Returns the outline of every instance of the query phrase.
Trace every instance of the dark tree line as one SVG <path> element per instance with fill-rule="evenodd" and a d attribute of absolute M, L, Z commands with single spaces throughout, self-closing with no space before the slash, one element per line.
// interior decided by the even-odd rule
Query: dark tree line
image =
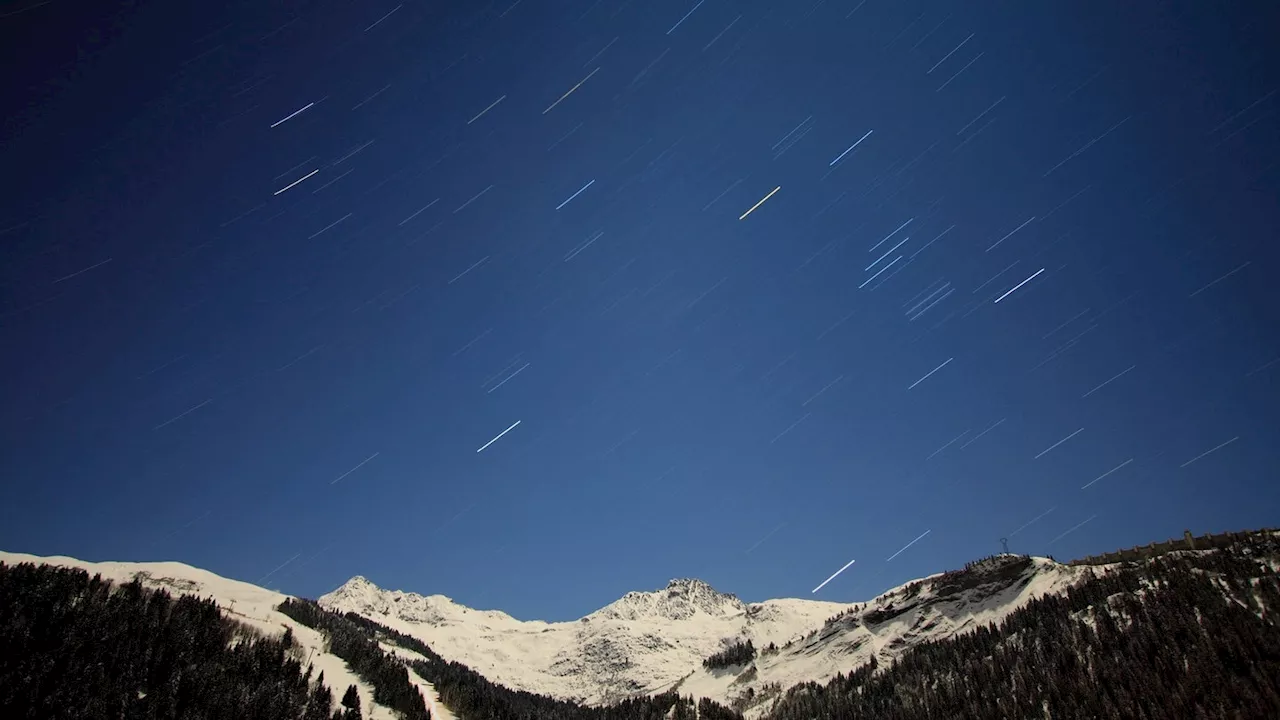
<path fill-rule="evenodd" d="M 310 666 L 303 672 L 292 633 L 273 639 L 223 615 L 214 601 L 185 594 L 175 599 L 166 591 L 147 589 L 137 579 L 119 586 L 81 570 L 45 565 L 0 563 L 0 717 L 6 720 L 64 718 L 147 720 L 165 718 L 248 720 L 353 720 L 360 715 L 333 709 L 332 695 L 321 677 L 312 680 Z"/>
<path fill-rule="evenodd" d="M 325 611 L 312 601 L 287 599 L 276 609 L 298 622 L 323 633 L 327 641 L 329 652 L 344 660 L 356 675 L 374 687 L 373 702 L 397 711 L 407 720 L 430 720 L 430 714 L 418 689 L 410 680 L 408 672 L 403 662 L 387 655 L 371 635 L 341 616 Z"/>
<path fill-rule="evenodd" d="M 809 720 L 813 718 L 875 718 L 879 720 L 922 720 L 926 718 L 1190 718 L 1194 720 L 1280 717 L 1280 632 L 1274 616 L 1280 605 L 1280 580 L 1269 562 L 1280 557 L 1280 549 L 1273 535 L 1258 535 L 1229 551 L 1200 555 L 1168 556 L 1094 576 L 1061 595 L 1045 595 L 1011 614 L 1004 620 L 952 638 L 916 646 L 884 669 L 873 662 L 822 685 L 808 682 L 790 689 L 770 714 L 770 720 Z"/>
<path fill-rule="evenodd" d="M 702 665 L 709 670 L 747 664 L 756 657 L 756 650 L 749 638 L 744 642 L 740 641 L 735 643 L 721 652 L 712 655 L 703 660 Z"/>

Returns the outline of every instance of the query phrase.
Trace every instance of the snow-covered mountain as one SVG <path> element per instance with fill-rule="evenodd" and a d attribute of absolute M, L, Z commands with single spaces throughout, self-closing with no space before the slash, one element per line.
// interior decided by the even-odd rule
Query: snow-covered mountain
<path fill-rule="evenodd" d="M 288 627 L 302 646 L 309 649 L 308 662 L 314 665 L 317 674 L 323 671 L 326 685 L 338 696 L 350 685 L 355 684 L 363 701 L 364 717 L 370 720 L 398 720 L 399 715 L 386 707 L 372 704 L 373 687 L 356 677 L 342 659 L 326 652 L 320 633 L 299 623 L 274 609 L 288 596 L 247 583 L 222 577 L 211 572 L 176 562 L 131 563 L 127 562 L 88 562 L 68 557 L 44 557 L 0 551 L 0 562 L 11 565 L 27 562 L 81 569 L 117 583 L 125 583 L 137 578 L 147 587 L 164 589 L 174 595 L 188 594 L 214 598 L 225 614 L 270 635 L 279 635 Z M 422 693 L 433 718 L 440 720 L 453 720 L 453 716 L 438 701 L 438 695 L 431 685 L 410 673 L 410 677 Z M 401 656 L 409 655 L 403 651 L 398 651 Z"/>
<path fill-rule="evenodd" d="M 748 604 L 697 579 L 673 579 L 663 590 L 632 593 L 574 622 L 520 621 L 502 612 L 472 610 L 441 595 L 426 596 L 381 588 L 359 576 L 318 600 L 324 608 L 355 613 L 422 640 L 447 659 L 457 661 L 508 687 L 591 704 L 610 702 L 632 694 L 656 693 L 675 688 L 682 693 L 744 708 L 749 717 L 763 714 L 776 694 L 803 680 L 824 682 L 840 672 L 848 672 L 876 657 L 883 663 L 921 642 L 944 638 L 996 621 L 1040 595 L 1061 591 L 1080 580 L 1085 570 L 1045 559 L 1003 554 L 956 572 L 938 574 L 893 589 L 868 602 L 855 605 L 800 599 L 780 599 Z M 735 643 L 749 640 L 760 653 L 751 664 L 706 670 L 701 661 Z"/>
<path fill-rule="evenodd" d="M 697 579 L 674 579 L 660 590 L 631 593 L 573 622 L 520 621 L 500 611 L 471 609 L 445 597 L 382 589 L 359 575 L 318 600 L 324 608 L 355 613 L 422 640 L 445 659 L 456 661 L 507 687 L 590 704 L 610 703 L 628 696 L 672 690 L 742 708 L 749 718 L 763 715 L 779 692 L 803 681 L 825 682 L 839 672 L 849 672 L 876 657 L 882 664 L 922 642 L 952 636 L 1001 619 L 1037 596 L 1061 591 L 1081 580 L 1086 570 L 1041 558 L 1002 554 L 962 570 L 934 575 L 897 587 L 865 603 L 847 604 L 801 599 L 778 599 L 748 604 Z M 278 633 L 290 627 L 332 689 L 355 684 L 367 702 L 373 689 L 357 678 L 340 658 L 326 653 L 322 636 L 274 609 L 287 596 L 180 563 L 92 563 L 65 557 L 46 557 L 0 552 L 0 562 L 29 562 L 79 568 L 122 583 L 139 577 L 145 585 L 215 598 L 226 613 L 265 632 Z M 702 661 L 732 645 L 750 640 L 759 653 L 750 663 L 707 670 Z M 451 719 L 431 685 L 412 674 L 435 717 Z M 395 717 L 389 709 L 373 707 L 373 720 Z M 404 658 L 412 653 L 384 644 Z M 1109 566 L 1094 566 L 1093 572 L 1106 572 Z"/>

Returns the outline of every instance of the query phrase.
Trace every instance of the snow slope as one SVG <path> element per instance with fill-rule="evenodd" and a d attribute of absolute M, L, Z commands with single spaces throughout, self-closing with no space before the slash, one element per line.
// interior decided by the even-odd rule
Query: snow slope
<path fill-rule="evenodd" d="M 323 671 L 326 685 L 333 691 L 336 701 L 350 684 L 356 684 L 363 704 L 364 717 L 373 720 L 393 720 L 400 716 L 389 709 L 372 703 L 373 687 L 355 677 L 343 660 L 324 651 L 324 643 L 319 633 L 274 610 L 287 596 L 243 582 L 224 578 L 208 571 L 174 562 L 133 563 L 119 562 L 87 562 L 68 557 L 44 557 L 0 551 L 0 562 L 13 565 L 25 562 L 83 569 L 91 575 L 98 574 L 117 583 L 126 583 L 138 576 L 147 587 L 167 589 L 173 595 L 192 594 L 202 597 L 213 597 L 226 614 L 271 635 L 283 634 L 285 628 L 291 628 L 297 641 L 306 649 L 317 674 Z M 410 676 L 418 685 L 434 718 L 453 720 L 453 716 L 438 703 L 438 697 L 433 688 L 410 671 Z M 405 651 L 397 650 L 400 656 L 409 655 Z"/>
<path fill-rule="evenodd" d="M 848 606 L 837 603 L 799 600 L 777 600 L 749 605 L 698 580 L 675 580 L 658 592 L 634 592 L 575 622 L 550 623 L 539 621 L 522 622 L 500 611 L 476 611 L 440 595 L 426 596 L 382 589 L 360 576 L 319 599 L 321 606 L 342 612 L 351 611 L 423 640 L 446 659 L 459 661 L 493 681 L 510 687 L 592 704 L 611 701 L 635 694 L 662 692 L 678 683 L 709 655 L 722 649 L 727 641 L 751 638 L 756 644 L 781 643 L 819 625 L 826 618 Z"/>
<path fill-rule="evenodd" d="M 853 670 L 876 656 L 882 664 L 920 642 L 948 637 L 999 620 L 1037 596 L 1062 591 L 1080 580 L 1086 570 L 1043 559 L 1005 554 L 974 565 L 968 570 L 935 575 L 897 587 L 866 603 L 854 605 L 801 599 L 781 599 L 747 604 L 696 579 L 673 580 L 663 590 L 631 593 L 575 622 L 520 621 L 502 612 L 473 610 L 444 597 L 385 590 L 358 576 L 318 600 L 323 607 L 342 612 L 354 612 L 424 641 L 446 659 L 461 662 L 490 679 L 512 688 L 593 704 L 612 702 L 627 696 L 676 689 L 683 695 L 704 696 L 744 708 L 749 716 L 760 716 L 770 705 L 769 684 L 782 691 L 802 681 L 824 682 L 838 673 Z M 706 671 L 701 661 L 732 643 L 750 639 L 760 654 L 750 665 Z"/>
<path fill-rule="evenodd" d="M 896 587 L 865 603 L 849 604 L 787 598 L 748 604 L 697 579 L 673 579 L 664 589 L 632 593 L 574 622 L 520 621 L 500 611 L 471 609 L 442 596 L 383 590 L 359 575 L 318 600 L 323 607 L 340 612 L 354 612 L 424 641 L 445 659 L 457 661 L 501 685 L 588 704 L 608 703 L 633 695 L 677 689 L 682 696 L 706 697 L 740 708 L 752 719 L 766 713 L 777 694 L 802 681 L 825 682 L 838 673 L 854 670 L 875 656 L 882 665 L 921 642 L 949 637 L 1000 620 L 1035 597 L 1062 591 L 1081 580 L 1089 570 L 1039 558 L 1003 554 L 972 565 L 967 570 L 937 574 Z M 281 633 L 287 626 L 311 655 L 310 660 L 336 695 L 354 683 L 368 707 L 373 689 L 356 678 L 341 659 L 326 653 L 320 635 L 273 609 L 287 596 L 179 563 L 92 563 L 65 557 L 44 557 L 0 552 L 0 562 L 29 562 L 81 568 L 122 583 L 139 576 L 147 586 L 215 598 L 226 613 L 267 633 Z M 750 640 L 760 654 L 747 665 L 707 670 L 701 661 L 735 642 Z M 431 685 L 411 672 L 434 717 L 454 720 Z M 365 717 L 380 720 L 396 717 L 390 709 L 375 706 Z M 415 653 L 385 644 L 384 649 L 410 659 Z M 1094 566 L 1093 573 L 1108 572 L 1108 566 Z"/>

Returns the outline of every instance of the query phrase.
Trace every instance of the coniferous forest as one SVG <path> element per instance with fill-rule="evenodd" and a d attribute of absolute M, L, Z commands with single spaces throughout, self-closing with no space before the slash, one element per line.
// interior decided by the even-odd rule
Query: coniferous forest
<path fill-rule="evenodd" d="M 712 655 L 705 659 L 702 664 L 704 668 L 709 669 L 725 668 L 737 665 L 743 665 L 752 661 L 756 656 L 756 650 L 749 639 L 744 642 L 740 641 L 735 643 L 721 652 Z"/>
<path fill-rule="evenodd" d="M 942 641 L 917 646 L 886 667 L 871 663 L 825 683 L 807 683 L 791 688 L 769 714 L 770 720 L 809 720 L 813 718 L 873 718 L 877 720 L 1045 718 L 1146 719 L 1280 719 L 1280 633 L 1275 616 L 1280 606 L 1280 544 L 1274 534 L 1255 534 L 1228 550 L 1205 554 L 1173 554 L 1099 574 L 1061 595 L 1047 595 L 1010 614 L 1000 623 Z"/>
<path fill-rule="evenodd" d="M 1011 613 L 1003 620 L 945 640 L 921 644 L 890 660 L 853 667 L 826 683 L 805 682 L 783 693 L 768 692 L 772 707 L 755 707 L 767 720 L 975 718 L 1128 718 L 1256 719 L 1280 717 L 1280 634 L 1275 613 L 1280 606 L 1280 535 L 1256 532 L 1223 549 L 1206 553 L 1174 553 L 1149 560 L 1091 570 L 1084 581 L 1060 595 L 1046 595 Z M 354 685 L 339 700 L 309 668 L 303 669 L 292 634 L 271 638 L 222 615 L 214 602 L 145 588 L 137 581 L 117 586 L 81 571 L 45 566 L 0 564 L 0 718 L 269 718 L 357 720 L 361 701 Z M 503 687 L 458 663 L 445 660 L 423 642 L 355 614 L 336 615 L 308 600 L 288 600 L 278 609 L 325 636 L 328 648 L 374 688 L 374 701 L 411 720 L 430 717 L 408 671 L 435 685 L 443 704 L 462 720 L 549 719 L 584 720 L 740 720 L 750 702 L 729 707 L 668 692 L 596 708 Z M 752 663 L 755 648 L 744 643 L 716 656 L 713 665 Z M 966 581 L 958 570 L 943 586 Z"/>
<path fill-rule="evenodd" d="M 340 616 L 327 612 L 314 603 L 289 599 L 278 606 L 278 610 L 298 622 L 324 634 L 329 652 L 344 660 L 357 676 L 374 686 L 374 702 L 398 711 L 405 720 L 429 720 L 430 715 L 417 688 L 410 680 L 408 671 L 403 663 L 387 655 L 370 634 L 362 632 Z"/>
<path fill-rule="evenodd" d="M 0 563 L 0 718 L 7 720 L 65 718 L 238 718 L 248 720 L 302 719 L 307 720 L 358 720 L 360 710 L 334 706 L 331 690 L 297 659 L 297 646 L 290 632 L 278 637 L 263 637 L 256 630 L 224 616 L 214 601 L 187 595 L 175 598 L 165 591 L 144 588 L 137 580 L 118 586 L 81 570 L 42 565 Z"/>

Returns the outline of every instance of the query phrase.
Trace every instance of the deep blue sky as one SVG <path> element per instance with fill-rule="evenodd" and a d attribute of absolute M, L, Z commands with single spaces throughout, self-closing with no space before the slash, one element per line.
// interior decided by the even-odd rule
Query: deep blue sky
<path fill-rule="evenodd" d="M 1 548 L 98 560 L 177 560 L 311 597 L 362 573 L 382 586 L 438 594 L 527 618 L 573 619 L 629 592 L 694 575 L 748 600 L 804 595 L 851 558 L 858 562 L 815 596 L 847 602 L 1001 549 L 1071 558 L 1179 535 L 1276 525 L 1280 501 L 1280 305 L 1276 293 L 1280 199 L 1280 14 L 1273 3 L 1133 2 L 744 1 L 244 2 L 226 9 L 171 2 L 9 4 L 0 20 L 5 85 L 0 208 Z"/>

